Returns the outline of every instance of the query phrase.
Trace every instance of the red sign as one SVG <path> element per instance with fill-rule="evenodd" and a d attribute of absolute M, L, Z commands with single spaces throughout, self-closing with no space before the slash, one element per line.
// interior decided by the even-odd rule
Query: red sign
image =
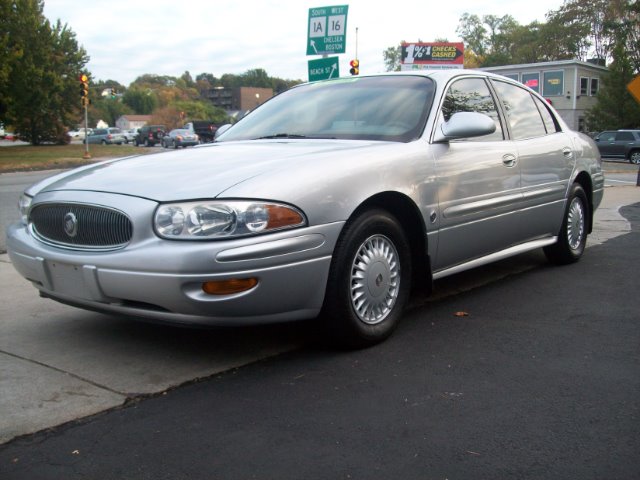
<path fill-rule="evenodd" d="M 463 68 L 464 62 L 464 47 L 463 43 L 404 43 L 401 45 L 402 51 L 401 65 L 403 70 L 411 69 L 432 68 Z"/>

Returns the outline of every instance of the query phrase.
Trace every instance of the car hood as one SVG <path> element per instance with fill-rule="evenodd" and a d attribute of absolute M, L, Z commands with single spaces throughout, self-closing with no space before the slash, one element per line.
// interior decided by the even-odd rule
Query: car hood
<path fill-rule="evenodd" d="M 298 168 L 304 163 L 319 162 L 328 156 L 335 160 L 336 155 L 352 156 L 354 149 L 362 150 L 390 144 L 383 142 L 371 142 L 347 140 L 257 140 L 240 142 L 218 143 L 185 150 L 158 153 L 113 160 L 63 173 L 49 178 L 31 187 L 27 193 L 32 195 L 47 191 L 89 191 L 114 193 L 145 198 L 157 201 L 169 201 L 181 199 L 213 198 L 221 195 L 230 188 L 266 173 L 272 174 L 279 169 Z"/>

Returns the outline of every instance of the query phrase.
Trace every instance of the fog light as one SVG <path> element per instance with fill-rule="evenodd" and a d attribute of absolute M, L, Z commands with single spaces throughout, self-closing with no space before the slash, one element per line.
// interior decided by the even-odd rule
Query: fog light
<path fill-rule="evenodd" d="M 212 295 L 227 295 L 239 293 L 250 290 L 257 285 L 258 281 L 256 278 L 247 278 L 245 279 L 234 279 L 206 282 L 202 284 L 202 290 L 206 293 Z"/>

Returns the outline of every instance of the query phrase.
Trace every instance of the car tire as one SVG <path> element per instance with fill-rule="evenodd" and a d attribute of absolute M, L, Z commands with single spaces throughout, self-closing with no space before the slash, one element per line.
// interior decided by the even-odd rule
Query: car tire
<path fill-rule="evenodd" d="M 399 222 L 385 210 L 372 209 L 347 222 L 337 243 L 332 260 L 322 313 L 319 319 L 325 342 L 335 348 L 363 348 L 379 343 L 391 335 L 400 319 L 410 291 L 411 273 L 410 248 L 405 234 Z"/>
<path fill-rule="evenodd" d="M 102 145 L 106 145 L 106 141 L 104 140 L 102 140 L 101 143 Z"/>
<path fill-rule="evenodd" d="M 148 139 L 145 139 L 144 141 L 144 145 L 145 147 L 149 147 L 150 145 L 150 143 Z"/>
<path fill-rule="evenodd" d="M 638 165 L 640 164 L 640 150 L 635 150 L 630 152 L 629 157 L 629 162 L 633 164 Z"/>
<path fill-rule="evenodd" d="M 558 236 L 558 241 L 554 244 L 544 248 L 544 252 L 548 260 L 552 263 L 560 265 L 568 264 L 577 262 L 581 257 L 584 251 L 586 244 L 589 220 L 590 216 L 588 199 L 581 185 L 575 183 L 571 188 L 564 215 L 562 226 Z"/>

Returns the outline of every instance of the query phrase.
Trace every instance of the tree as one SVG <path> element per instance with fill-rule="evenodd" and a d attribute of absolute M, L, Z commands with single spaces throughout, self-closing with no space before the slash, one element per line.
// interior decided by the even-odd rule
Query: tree
<path fill-rule="evenodd" d="M 80 101 L 78 78 L 88 60 L 85 50 L 78 45 L 73 32 L 59 21 L 53 27 L 43 14 L 43 2 L 38 0 L 14 0 L 9 2 L 2 1 L 2 15 L 0 19 L 0 45 L 8 55 L 2 58 L 3 67 L 0 71 L 0 110 L 11 125 L 16 128 L 22 138 L 36 145 L 46 141 L 67 142 L 66 128 L 79 111 Z"/>
<path fill-rule="evenodd" d="M 402 53 L 402 49 L 401 45 L 394 47 L 389 47 L 383 51 L 383 56 L 385 67 L 385 71 L 389 72 L 392 71 L 400 71 L 401 67 Z"/>
<path fill-rule="evenodd" d="M 263 88 L 271 88 L 272 86 L 271 78 L 268 76 L 267 72 L 263 69 L 257 68 L 259 69 L 251 69 L 245 72 L 242 76 L 242 86 L 248 87 Z"/>
<path fill-rule="evenodd" d="M 465 12 L 460 19 L 458 27 L 456 31 L 464 41 L 465 47 L 473 51 L 477 56 L 482 57 L 486 55 L 488 47 L 487 30 L 483 24 L 483 22 L 478 15 L 470 14 Z"/>
<path fill-rule="evenodd" d="M 158 101 L 155 93 L 150 89 L 143 89 L 135 86 L 128 89 L 123 96 L 123 102 L 127 105 L 137 114 L 144 115 L 150 114 L 158 107 Z"/>
<path fill-rule="evenodd" d="M 613 61 L 609 67 L 609 73 L 602 78 L 601 87 L 597 96 L 597 104 L 587 111 L 585 118 L 586 126 L 589 131 L 598 131 L 611 129 L 628 128 L 635 129 L 640 127 L 640 106 L 628 91 L 626 87 L 637 73 L 632 61 L 626 53 L 624 43 L 619 43 L 612 52 Z"/>
<path fill-rule="evenodd" d="M 209 102 L 203 101 L 179 101 L 172 105 L 180 112 L 185 114 L 183 123 L 195 120 L 209 120 L 217 124 L 222 124 L 227 122 L 227 113 L 222 109 L 213 105 Z"/>
<path fill-rule="evenodd" d="M 88 114 L 89 118 L 89 125 L 96 125 L 99 120 L 103 120 L 110 126 L 115 126 L 116 121 L 120 116 L 134 113 L 133 109 L 122 102 L 122 99 L 118 98 L 113 99 L 109 97 L 103 97 L 90 105 Z"/>

